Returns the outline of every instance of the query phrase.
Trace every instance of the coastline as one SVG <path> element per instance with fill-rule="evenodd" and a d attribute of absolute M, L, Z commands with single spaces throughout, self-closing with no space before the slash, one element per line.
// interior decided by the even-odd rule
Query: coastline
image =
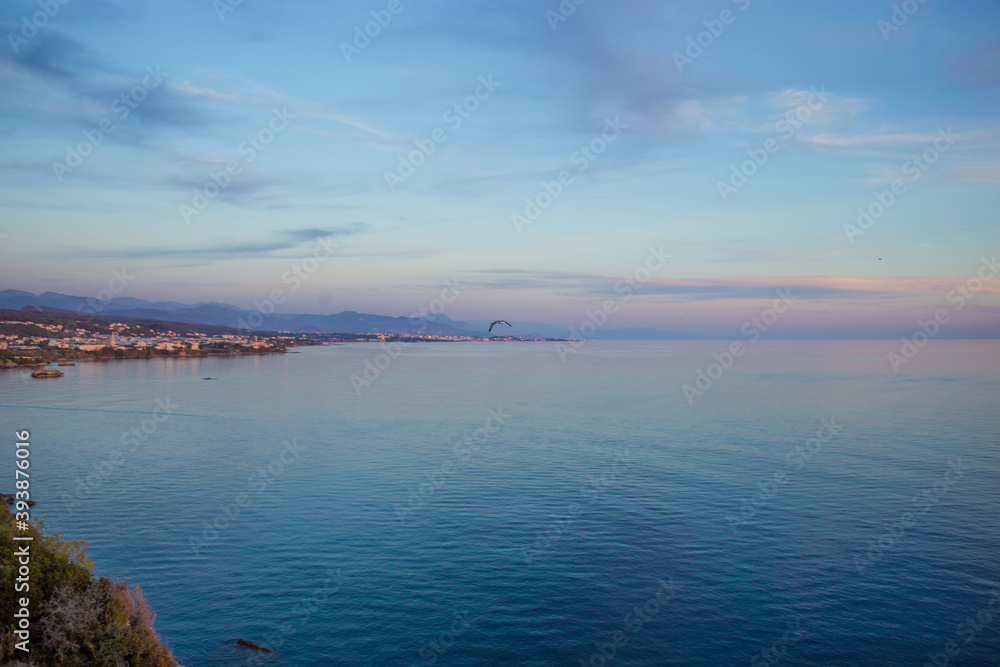
<path fill-rule="evenodd" d="M 145 359 L 161 357 L 192 357 L 231 356 L 257 354 L 287 353 L 290 347 L 326 345 L 353 342 L 393 343 L 486 341 L 490 342 L 557 341 L 564 339 L 507 336 L 453 335 L 424 335 L 416 333 L 351 333 L 272 331 L 249 331 L 228 327 L 123 317 L 81 316 L 73 313 L 63 312 L 0 309 L 0 369 L 31 368 L 38 369 L 57 362 L 98 361 L 114 359 Z"/>
<path fill-rule="evenodd" d="M 58 362 L 75 362 L 101 361 L 121 359 L 145 359 L 163 357 L 195 357 L 199 358 L 210 357 L 261 354 L 286 353 L 288 349 L 283 344 L 265 347 L 247 347 L 235 344 L 232 349 L 181 349 L 169 350 L 150 348 L 105 348 L 94 351 L 87 351 L 75 349 L 60 349 L 48 350 L 38 349 L 30 350 L 30 354 L 15 354 L 10 350 L 0 350 L 0 369 L 39 368 Z M 29 352 L 26 350 L 17 350 L 17 352 Z"/>
<path fill-rule="evenodd" d="M 83 350 L 72 348 L 54 348 L 0 349 L 0 369 L 42 368 L 58 362 L 91 362 L 130 359 L 144 359 L 168 357 L 198 358 L 291 353 L 288 348 L 297 347 L 340 345 L 351 343 L 388 343 L 397 342 L 414 343 L 495 342 L 566 342 L 572 339 L 505 337 L 466 337 L 454 339 L 392 334 L 356 334 L 354 340 L 342 338 L 343 334 L 325 334 L 332 339 L 309 341 L 298 340 L 284 344 L 248 345 L 233 342 L 222 348 L 205 348 L 193 349 L 188 347 L 169 349 L 146 347 L 142 348 L 128 347 L 105 347 L 98 350 Z"/>

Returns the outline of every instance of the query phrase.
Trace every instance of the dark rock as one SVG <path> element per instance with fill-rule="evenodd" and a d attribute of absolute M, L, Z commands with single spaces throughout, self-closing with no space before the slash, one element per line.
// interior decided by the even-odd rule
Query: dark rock
<path fill-rule="evenodd" d="M 14 494 L 0 494 L 0 501 L 13 505 L 17 501 Z M 26 500 L 25 503 L 29 506 L 34 506 L 36 503 L 36 501 L 30 500 Z"/>
<path fill-rule="evenodd" d="M 271 653 L 273 650 L 256 644 L 247 640 L 241 638 L 237 639 L 235 643 L 242 646 L 253 649 Z"/>
<path fill-rule="evenodd" d="M 51 378 L 60 377 L 64 375 L 62 371 L 60 371 L 53 369 L 42 369 L 31 372 L 31 376 L 34 378 Z"/>

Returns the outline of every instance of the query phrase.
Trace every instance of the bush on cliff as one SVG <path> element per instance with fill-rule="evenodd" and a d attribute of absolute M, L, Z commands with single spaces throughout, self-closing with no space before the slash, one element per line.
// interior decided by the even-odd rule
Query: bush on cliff
<path fill-rule="evenodd" d="M 59 533 L 44 535 L 41 522 L 15 532 L 14 518 L 4 503 L 0 503 L 0 543 L 7 545 L 0 552 L 0 584 L 4 592 L 0 597 L 0 616 L 4 619 L 0 631 L 0 664 L 44 667 L 179 667 L 152 627 L 155 616 L 144 599 L 140 587 L 93 576 L 93 564 L 85 555 L 86 543 L 81 540 L 65 541 Z M 12 621 L 21 597 L 29 598 L 29 653 L 15 647 L 22 640 L 15 633 Z M 20 564 L 14 550 L 26 544 L 30 546 L 28 590 L 19 592 L 14 589 Z M 32 535 L 33 541 L 13 541 L 14 534 L 19 536 Z"/>

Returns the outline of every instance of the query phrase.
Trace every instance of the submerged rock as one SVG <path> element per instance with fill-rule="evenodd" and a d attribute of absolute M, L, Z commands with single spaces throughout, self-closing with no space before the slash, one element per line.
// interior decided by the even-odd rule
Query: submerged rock
<path fill-rule="evenodd" d="M 266 652 L 274 652 L 273 650 L 256 644 L 247 640 L 240 638 L 235 641 L 236 644 L 249 648 Z"/>

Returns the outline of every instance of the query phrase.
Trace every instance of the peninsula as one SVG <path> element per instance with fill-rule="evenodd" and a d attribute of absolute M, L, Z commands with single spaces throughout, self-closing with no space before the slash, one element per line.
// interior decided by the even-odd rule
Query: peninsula
<path fill-rule="evenodd" d="M 222 326 L 114 316 L 105 317 L 48 309 L 0 309 L 0 368 L 40 367 L 55 362 L 162 357 L 197 357 L 284 353 L 291 347 L 335 344 L 350 342 L 388 342 L 557 341 L 566 339 L 535 337 L 402 333 L 347 333 L 268 331 L 254 331 Z"/>

